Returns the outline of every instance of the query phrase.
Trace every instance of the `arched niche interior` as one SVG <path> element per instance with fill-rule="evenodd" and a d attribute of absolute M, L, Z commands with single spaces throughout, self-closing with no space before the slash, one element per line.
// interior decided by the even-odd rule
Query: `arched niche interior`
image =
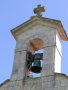
<path fill-rule="evenodd" d="M 29 43 L 28 47 L 29 51 L 32 47 L 34 50 L 35 51 L 36 51 L 44 48 L 44 44 L 43 40 L 39 38 L 34 38 L 36 39 L 32 39 Z"/>
<path fill-rule="evenodd" d="M 28 76 L 32 74 L 33 76 L 30 77 L 40 77 L 42 75 L 40 74 L 42 69 L 42 60 L 43 60 L 44 43 L 43 40 L 39 38 L 35 38 L 29 41 L 29 44 L 28 44 L 28 50 L 27 51 L 29 54 L 27 54 L 27 58 L 26 58 L 27 60 L 26 60 L 27 61 L 27 64 L 26 65 L 27 65 L 27 76 Z M 30 60 L 32 60 L 30 64 Z M 29 54 L 30 54 L 30 55 Z"/>

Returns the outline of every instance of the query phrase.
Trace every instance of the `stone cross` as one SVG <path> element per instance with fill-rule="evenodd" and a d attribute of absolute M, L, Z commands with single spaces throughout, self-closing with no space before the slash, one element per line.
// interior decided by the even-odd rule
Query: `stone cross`
<path fill-rule="evenodd" d="M 38 17 L 42 17 L 42 12 L 45 12 L 45 10 L 44 6 L 38 5 L 37 8 L 34 8 L 34 13 L 36 13 Z"/>

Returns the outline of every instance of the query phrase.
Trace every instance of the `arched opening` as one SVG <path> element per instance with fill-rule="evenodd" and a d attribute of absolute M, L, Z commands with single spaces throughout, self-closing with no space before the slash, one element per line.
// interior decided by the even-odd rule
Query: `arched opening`
<path fill-rule="evenodd" d="M 44 48 L 43 50 L 44 44 L 43 40 L 39 38 L 36 38 L 34 39 L 29 42 L 27 56 L 27 70 L 28 68 L 27 73 L 28 71 L 27 75 L 30 77 L 40 77 L 41 76 L 42 64 L 43 60 L 43 56 Z"/>

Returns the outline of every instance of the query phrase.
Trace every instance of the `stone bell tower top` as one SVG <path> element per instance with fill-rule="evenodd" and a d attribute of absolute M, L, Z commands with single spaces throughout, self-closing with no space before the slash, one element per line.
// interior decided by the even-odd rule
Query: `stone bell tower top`
<path fill-rule="evenodd" d="M 54 74 L 54 72 L 59 72 L 60 74 L 61 70 L 61 58 L 62 54 L 61 49 L 61 40 L 65 40 L 68 41 L 68 37 L 65 31 L 61 22 L 62 21 L 46 18 L 42 17 L 42 14 L 41 13 L 45 11 L 44 7 L 43 7 L 40 5 L 37 6 L 39 7 L 34 9 L 34 13 L 38 14 L 35 16 L 34 16 L 27 21 L 17 27 L 12 30 L 11 31 L 13 35 L 16 40 L 16 44 L 15 55 L 13 68 L 12 77 L 15 73 L 16 74 L 22 75 L 18 78 L 17 79 L 23 78 L 24 73 L 22 72 L 25 72 L 24 69 L 25 71 L 24 67 L 26 59 L 25 58 L 28 46 L 30 41 L 36 38 L 42 39 L 44 43 L 44 50 L 45 48 L 44 52 L 45 50 L 43 57 L 43 63 L 44 61 L 42 71 L 42 76 L 45 76 Z"/>
<path fill-rule="evenodd" d="M 42 15 L 41 13 L 45 11 L 44 7 L 43 7 L 40 5 L 37 6 L 39 7 L 34 9 L 34 13 L 36 13 L 36 16 L 34 16 L 30 19 L 17 27 L 12 30 L 11 31 L 13 35 L 16 40 L 16 44 L 14 60 L 13 68 L 11 77 L 9 81 L 8 80 L 4 82 L 4 83 L 0 85 L 0 90 L 68 90 L 68 76 L 63 74 L 61 74 L 61 58 L 62 54 L 61 49 L 61 40 L 65 40 L 68 41 L 68 37 L 65 31 L 61 22 L 61 21 L 42 17 Z M 42 60 L 40 60 L 42 65 L 41 69 L 41 73 L 40 78 L 27 78 L 28 73 L 32 70 L 32 66 L 33 64 L 38 66 L 40 66 L 40 64 L 38 64 L 37 58 L 35 59 L 31 65 L 31 68 L 27 69 L 27 54 L 28 48 L 32 49 L 33 48 L 28 46 L 32 44 L 32 45 L 35 49 L 35 50 L 42 49 L 42 47 L 43 47 L 44 51 L 43 53 L 43 49 L 41 53 L 41 55 L 43 54 Z M 35 52 L 36 55 L 39 52 Z M 35 64 L 34 63 L 34 61 L 36 61 Z M 35 75 L 39 75 L 37 74 L 35 73 Z M 36 69 L 37 71 L 37 68 Z"/>

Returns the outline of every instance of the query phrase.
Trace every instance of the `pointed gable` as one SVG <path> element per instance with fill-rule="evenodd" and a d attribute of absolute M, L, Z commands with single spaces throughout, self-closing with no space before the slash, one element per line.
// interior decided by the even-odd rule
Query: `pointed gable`
<path fill-rule="evenodd" d="M 31 18 L 31 19 L 20 25 L 12 30 L 11 31 L 15 39 L 16 39 L 16 37 L 19 33 L 27 31 L 28 29 L 35 26 L 36 25 L 42 25 L 50 27 L 56 28 L 61 38 L 61 40 L 67 40 L 68 42 L 68 37 L 65 31 L 61 22 L 61 21 L 47 18 L 40 17 L 34 16 L 32 17 Z"/>

